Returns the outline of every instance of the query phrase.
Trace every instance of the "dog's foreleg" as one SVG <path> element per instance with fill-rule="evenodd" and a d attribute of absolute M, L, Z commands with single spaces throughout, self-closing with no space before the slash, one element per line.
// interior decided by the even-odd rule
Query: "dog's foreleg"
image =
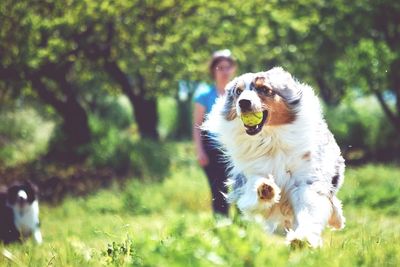
<path fill-rule="evenodd" d="M 258 202 L 259 202 L 269 207 L 276 203 L 278 203 L 280 199 L 280 189 L 276 184 L 271 174 L 268 178 L 262 178 L 257 180 L 256 183 Z"/>
<path fill-rule="evenodd" d="M 42 244 L 43 241 L 42 236 L 40 229 L 36 229 L 35 231 L 34 229 L 33 236 L 33 237 L 37 244 Z"/>
<path fill-rule="evenodd" d="M 290 200 L 293 208 L 295 224 L 294 225 L 294 230 L 289 230 L 286 237 L 287 243 L 294 247 L 301 247 L 307 245 L 315 248 L 316 247 L 322 246 L 321 234 L 327 223 L 332 211 L 331 202 L 327 196 L 316 191 L 308 185 L 304 185 L 298 187 L 290 193 Z"/>
<path fill-rule="evenodd" d="M 237 202 L 239 208 L 242 212 L 246 214 L 257 213 L 262 214 L 276 203 L 279 202 L 280 196 L 280 189 L 275 183 L 271 175 L 267 178 L 263 177 L 250 177 L 246 183 L 243 189 L 243 193 Z"/>

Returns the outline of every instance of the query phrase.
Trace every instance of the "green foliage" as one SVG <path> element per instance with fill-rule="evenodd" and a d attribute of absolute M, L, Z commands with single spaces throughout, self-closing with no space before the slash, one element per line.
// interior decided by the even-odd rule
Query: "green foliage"
<path fill-rule="evenodd" d="M 109 166 L 120 172 L 128 171 L 130 152 L 129 149 L 133 147 L 131 142 L 127 143 L 129 139 L 126 132 L 118 128 L 110 122 L 92 115 L 89 122 L 93 136 L 93 140 L 88 149 L 90 150 L 90 157 L 89 162 L 94 166 L 102 167 Z"/>
<path fill-rule="evenodd" d="M 357 86 L 363 89 L 367 92 L 379 90 L 382 91 L 386 90 L 389 86 L 387 76 L 388 78 L 388 71 L 395 56 L 394 54 L 385 42 L 377 42 L 371 39 L 361 39 L 356 46 L 347 48 L 342 59 L 336 62 L 336 77 L 345 81 L 350 86 Z"/>
<path fill-rule="evenodd" d="M 169 172 L 170 160 L 170 156 L 172 152 L 169 147 L 165 144 L 161 142 L 156 142 L 149 140 L 142 139 L 136 142 L 132 147 L 134 152 L 130 155 L 131 166 L 134 172 L 138 174 L 141 177 L 152 180 L 163 180 Z"/>
<path fill-rule="evenodd" d="M 120 266 L 124 264 L 131 264 L 135 266 L 142 266 L 142 260 L 138 257 L 136 248 L 135 247 L 132 241 L 128 236 L 127 239 L 122 243 L 120 243 L 112 242 L 112 244 L 108 244 L 107 251 L 102 255 L 107 257 L 106 258 L 106 263 L 110 264 L 110 263 L 116 266 Z"/>
<path fill-rule="evenodd" d="M 46 152 L 48 141 L 54 125 L 41 116 L 32 106 L 22 107 L 6 107 L 2 106 L 0 110 L 0 165 L 4 165 L 8 166 L 20 164 L 34 160 Z"/>
<path fill-rule="evenodd" d="M 130 161 L 131 153 L 134 153 L 134 137 L 132 137 L 129 129 L 132 118 L 132 114 L 130 109 L 123 105 L 124 98 L 108 97 L 103 97 L 102 95 L 90 94 L 86 99 L 88 107 L 92 110 L 93 115 L 89 117 L 89 122 L 93 140 L 87 148 L 90 152 L 89 164 L 95 167 L 110 167 L 120 174 L 127 173 L 130 169 Z"/>
<path fill-rule="evenodd" d="M 121 129 L 116 127 L 112 122 L 93 116 L 90 119 L 91 129 L 93 133 L 93 140 L 87 149 L 90 151 L 89 164 L 95 167 L 110 167 L 118 173 L 123 174 L 131 172 L 140 177 L 152 180 L 162 180 L 169 173 L 170 159 L 168 146 L 162 143 L 144 139 L 139 139 L 132 133 L 131 129 Z"/>
<path fill-rule="evenodd" d="M 381 160 L 385 160 L 384 155 L 388 156 L 400 148 L 400 144 L 396 132 L 391 126 L 387 118 L 383 113 L 375 98 L 371 97 L 360 97 L 355 93 L 348 96 L 346 100 L 336 107 L 325 107 L 326 120 L 337 141 L 344 151 L 355 149 L 363 152 L 359 157 L 365 156 L 369 159 Z"/>
<path fill-rule="evenodd" d="M 223 48 L 230 48 L 239 62 L 239 73 L 264 70 L 276 65 L 281 65 L 293 73 L 296 77 L 313 85 L 327 104 L 336 106 L 351 91 L 359 90 L 362 94 L 390 90 L 396 99 L 399 80 L 399 54 L 396 48 L 400 46 L 397 15 L 400 10 L 397 2 L 388 0 L 378 1 L 349 2 L 344 0 L 261 1 L 241 2 L 161 0 L 157 2 L 120 0 L 116 1 L 71 1 L 64 3 L 50 1 L 40 5 L 32 5 L 29 0 L 18 1 L 5 0 L 0 10 L 2 25 L 0 32 L 0 86 L 6 93 L 0 95 L 16 100 L 21 94 L 39 98 L 64 117 L 67 112 L 55 104 L 73 96 L 80 102 L 108 101 L 106 95 L 123 92 L 131 99 L 135 95 L 145 97 L 176 96 L 179 80 L 196 81 L 209 79 L 206 65 L 212 51 Z M 120 127 L 127 124 L 128 116 L 116 117 L 112 108 L 93 115 L 100 117 L 110 116 Z M 163 138 L 173 132 L 173 119 L 161 121 L 159 129 Z M 398 121 L 399 110 L 390 105 L 393 115 L 392 123 Z M 47 94 L 60 101 L 50 101 L 41 92 L 46 87 Z M 174 106 L 172 102 L 165 106 L 159 105 L 163 114 L 167 108 Z M 34 80 L 39 77 L 44 86 L 34 85 Z M 93 112 L 89 106 L 86 112 Z"/>

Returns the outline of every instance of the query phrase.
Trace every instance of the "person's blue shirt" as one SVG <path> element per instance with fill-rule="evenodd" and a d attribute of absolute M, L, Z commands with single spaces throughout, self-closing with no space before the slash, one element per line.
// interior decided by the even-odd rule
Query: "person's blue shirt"
<path fill-rule="evenodd" d="M 218 96 L 217 91 L 214 85 L 202 84 L 200 84 L 198 88 L 197 88 L 193 98 L 195 103 L 198 103 L 205 107 L 205 115 L 209 113 L 211 111 L 212 107 L 215 103 Z"/>

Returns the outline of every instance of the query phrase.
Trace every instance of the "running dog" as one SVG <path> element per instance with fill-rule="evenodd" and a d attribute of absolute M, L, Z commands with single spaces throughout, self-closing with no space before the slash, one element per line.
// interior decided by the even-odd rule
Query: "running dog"
<path fill-rule="evenodd" d="M 227 198 L 231 203 L 235 203 L 244 214 L 251 217 L 261 217 L 267 231 L 272 232 L 279 228 L 286 229 L 286 242 L 292 246 L 305 246 L 318 247 L 322 245 L 321 233 L 327 224 L 335 229 L 343 229 L 345 222 L 341 202 L 335 195 L 343 184 L 345 164 L 339 148 L 323 117 L 319 100 L 311 87 L 294 79 L 291 74 L 279 67 L 264 72 L 243 74 L 227 84 L 225 94 L 218 99 L 202 128 L 212 133 L 218 146 L 225 152 L 226 159 L 230 164 L 231 177 L 228 182 L 231 188 Z M 255 117 L 251 124 L 243 117 Z"/>

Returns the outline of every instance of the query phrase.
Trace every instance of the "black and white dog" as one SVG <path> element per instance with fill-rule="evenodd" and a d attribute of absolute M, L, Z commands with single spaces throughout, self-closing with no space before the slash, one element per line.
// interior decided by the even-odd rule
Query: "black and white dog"
<path fill-rule="evenodd" d="M 27 180 L 26 182 L 11 185 L 7 188 L 0 189 L 0 241 L 6 244 L 17 241 L 20 241 L 32 236 L 38 245 L 42 243 L 42 237 L 39 225 L 39 216 L 38 193 L 37 187 Z"/>

